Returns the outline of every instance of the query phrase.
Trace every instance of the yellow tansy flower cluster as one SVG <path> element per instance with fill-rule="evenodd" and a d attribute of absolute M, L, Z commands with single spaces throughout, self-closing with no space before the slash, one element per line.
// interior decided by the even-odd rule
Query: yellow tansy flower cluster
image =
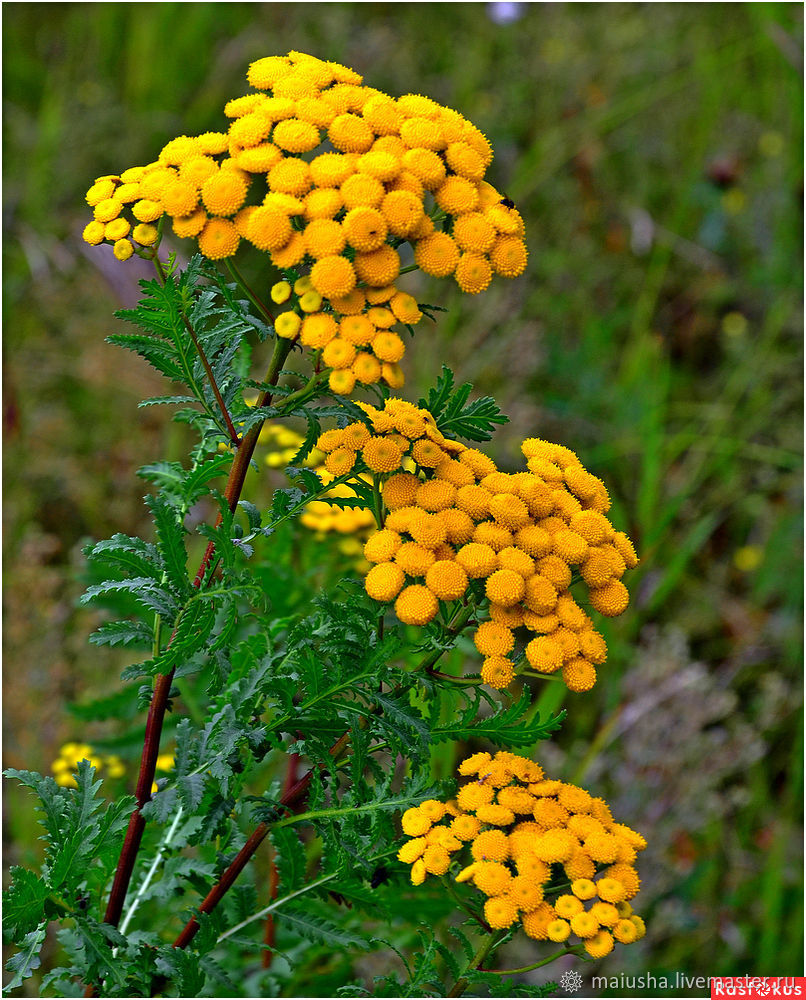
<path fill-rule="evenodd" d="M 107 778 L 119 778 L 125 774 L 125 768 L 120 758 L 115 755 L 97 756 L 90 744 L 75 742 L 67 742 L 60 749 L 58 758 L 52 762 L 51 767 L 56 783 L 63 787 L 78 787 L 74 774 L 80 761 L 85 758 L 95 768 L 97 772 L 105 771 Z"/>
<path fill-rule="evenodd" d="M 366 592 L 378 602 L 395 602 L 395 614 L 404 624 L 425 625 L 436 617 L 440 603 L 463 599 L 474 581 L 484 581 L 481 614 L 490 616 L 477 626 L 473 641 L 483 657 L 482 681 L 499 690 L 507 687 L 516 674 L 512 655 L 519 633 L 526 636 L 525 658 L 531 668 L 546 675 L 559 671 L 570 691 L 587 692 L 596 681 L 596 666 L 606 661 L 607 646 L 592 620 L 569 592 L 574 581 L 586 584 L 592 609 L 610 617 L 623 613 L 630 597 L 620 577 L 639 562 L 630 540 L 607 520 L 610 501 L 603 483 L 584 469 L 576 454 L 564 447 L 531 437 L 521 445 L 528 471 L 511 474 L 499 472 L 493 460 L 478 450 L 446 439 L 437 429 L 430 413 L 402 400 L 389 399 L 382 410 L 365 406 L 370 426 L 358 422 L 343 430 L 326 431 L 317 446 L 328 454 L 324 465 L 337 476 L 353 467 L 360 456 L 371 471 L 388 477 L 381 488 L 386 515 L 383 527 L 369 538 L 363 552 L 373 567 L 366 577 Z M 414 462 L 411 471 L 401 471 L 406 458 Z"/>
<path fill-rule="evenodd" d="M 272 300 L 286 305 L 286 309 L 276 317 L 275 330 L 278 336 L 293 340 L 316 352 L 321 364 L 330 369 L 329 385 L 334 394 L 349 395 L 357 384 L 370 385 L 383 381 L 394 390 L 403 386 L 404 376 L 399 364 L 405 352 L 404 340 L 392 327 L 401 324 L 411 327 L 423 317 L 415 299 L 392 284 L 380 288 L 356 287 L 347 296 L 327 302 L 313 286 L 311 276 L 305 275 L 292 283 L 284 280 L 275 284 L 271 291 Z"/>
<path fill-rule="evenodd" d="M 402 831 L 410 838 L 398 851 L 398 859 L 411 866 L 411 882 L 418 886 L 430 875 L 445 876 L 456 863 L 465 866 L 453 875 L 456 882 L 471 882 L 485 895 L 484 916 L 491 929 L 508 928 L 519 920 L 526 934 L 536 940 L 566 941 L 574 934 L 590 956 L 600 958 L 612 951 L 615 941 L 628 945 L 645 934 L 644 922 L 633 913 L 629 901 L 639 892 L 640 880 L 634 866 L 637 853 L 647 847 L 644 837 L 627 826 L 615 822 L 605 801 L 572 784 L 546 778 L 539 764 L 503 750 L 495 754 L 477 753 L 460 763 L 458 774 L 472 779 L 460 787 L 456 799 L 444 803 L 430 799 L 402 814 Z M 570 883 L 571 893 L 550 888 Z"/>
<path fill-rule="evenodd" d="M 119 260 L 158 242 L 158 224 L 167 215 L 177 236 L 197 239 L 200 252 L 211 260 L 232 257 L 243 240 L 264 251 L 287 278 L 271 292 L 277 304 L 295 298 L 277 319 L 276 334 L 325 351 L 324 364 L 333 369 L 331 388 L 347 393 L 357 381 L 368 385 L 383 379 L 395 389 L 403 385 L 398 363 L 404 352 L 403 341 L 390 328 L 396 323 L 415 324 L 421 316 L 415 301 L 394 285 L 401 271 L 400 247 L 407 242 L 417 268 L 436 277 L 454 276 L 460 288 L 470 294 L 485 290 L 494 274 L 512 278 L 524 272 L 527 260 L 522 217 L 483 177 L 494 155 L 486 137 L 459 113 L 421 95 L 408 94 L 396 99 L 362 83 L 362 77 L 351 69 L 298 52 L 260 59 L 250 65 L 246 78 L 254 90 L 225 104 L 228 130 L 175 138 L 166 144 L 155 162 L 97 178 L 85 197 L 95 215 L 82 234 L 89 244 L 111 243 Z M 295 289 L 301 276 L 309 282 L 304 291 Z"/>

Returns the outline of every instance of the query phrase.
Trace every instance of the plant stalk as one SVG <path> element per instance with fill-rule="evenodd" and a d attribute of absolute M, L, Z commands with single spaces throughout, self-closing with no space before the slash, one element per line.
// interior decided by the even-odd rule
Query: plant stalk
<path fill-rule="evenodd" d="M 107 923 L 118 927 L 145 825 L 141 810 L 150 799 L 163 723 L 173 679 L 174 671 L 155 677 L 154 689 L 146 723 L 144 746 L 135 794 L 137 803 L 131 817 L 118 863 L 104 918 Z M 262 424 L 257 424 L 240 440 L 225 489 L 225 495 L 232 510 L 237 506 L 251 458 L 255 448 Z M 291 348 L 291 342 L 277 338 L 265 382 L 275 386 L 286 357 Z M 212 541 L 208 546 L 193 582 L 195 589 L 201 588 L 214 552 Z M 267 389 L 260 398 L 259 406 L 270 405 L 271 394 Z"/>
<path fill-rule="evenodd" d="M 447 993 L 447 997 L 457 997 L 462 995 L 470 984 L 466 977 L 466 973 L 477 969 L 489 955 L 494 948 L 499 932 L 493 929 L 489 934 L 482 942 L 477 951 L 466 968 L 465 973 L 456 983 L 452 989 Z"/>

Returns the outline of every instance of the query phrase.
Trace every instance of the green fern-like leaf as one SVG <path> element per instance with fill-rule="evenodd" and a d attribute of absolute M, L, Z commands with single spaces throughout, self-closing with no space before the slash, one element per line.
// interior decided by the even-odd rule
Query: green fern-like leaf
<path fill-rule="evenodd" d="M 456 388 L 453 373 L 447 366 L 443 365 L 441 375 L 427 397 L 419 400 L 420 407 L 425 408 L 432 414 L 440 431 L 450 438 L 461 438 L 479 442 L 489 440 L 492 436 L 495 426 L 509 422 L 509 418 L 502 413 L 491 396 L 468 401 L 473 387 L 471 383 L 465 383 Z"/>

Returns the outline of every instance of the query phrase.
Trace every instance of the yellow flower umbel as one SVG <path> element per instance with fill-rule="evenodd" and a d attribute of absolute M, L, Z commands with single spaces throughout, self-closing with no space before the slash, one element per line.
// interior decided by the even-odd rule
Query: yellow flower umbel
<path fill-rule="evenodd" d="M 125 769 L 121 759 L 115 755 L 97 756 L 89 744 L 73 742 L 68 742 L 60 748 L 59 757 L 53 761 L 51 767 L 56 783 L 63 787 L 78 787 L 74 774 L 80 760 L 85 759 L 100 772 L 105 769 L 107 778 L 118 778 L 123 776 Z"/>
<path fill-rule="evenodd" d="M 383 529 L 369 539 L 364 553 L 373 566 L 366 578 L 367 594 L 384 604 L 394 600 L 397 617 L 406 624 L 424 625 L 436 616 L 440 602 L 458 601 L 471 591 L 479 623 L 473 640 L 482 657 L 481 680 L 497 689 L 505 689 L 516 675 L 513 654 L 517 643 L 523 649 L 524 673 L 559 674 L 572 692 L 590 691 L 596 680 L 596 667 L 606 661 L 607 646 L 592 619 L 571 593 L 572 585 L 587 586 L 590 608 L 610 617 L 624 612 L 630 597 L 620 578 L 639 561 L 627 535 L 616 531 L 606 516 L 611 503 L 603 483 L 584 469 L 576 454 L 564 447 L 531 437 L 521 445 L 528 471 L 505 475 L 484 453 L 444 438 L 429 413 L 399 399 L 389 399 L 382 410 L 364 406 L 373 433 L 368 442 L 344 448 L 340 431 L 327 431 L 318 446 L 349 467 L 360 456 L 370 469 L 384 478 L 382 492 L 385 515 Z"/>
<path fill-rule="evenodd" d="M 641 886 L 634 864 L 637 853 L 646 847 L 645 838 L 627 826 L 615 822 L 605 801 L 574 785 L 546 778 L 540 764 L 503 750 L 499 753 L 476 753 L 459 764 L 458 774 L 469 779 L 459 790 L 456 799 L 444 804 L 432 799 L 403 813 L 402 830 L 409 838 L 399 850 L 397 859 L 412 866 L 411 882 L 418 886 L 431 874 L 452 877 L 457 883 L 470 882 L 486 897 L 483 914 L 492 929 L 507 928 L 519 922 L 532 939 L 581 944 L 592 958 L 602 957 L 612 950 L 616 941 L 627 945 L 645 935 L 644 922 L 632 912 L 631 902 Z M 570 891 L 549 888 L 570 884 Z"/>
<path fill-rule="evenodd" d="M 283 287 L 304 275 L 310 288 L 275 301 L 288 302 L 276 325 L 276 334 L 325 353 L 322 362 L 331 370 L 331 390 L 347 396 L 357 384 L 370 385 L 382 380 L 395 390 L 404 384 L 399 364 L 406 347 L 393 325 L 413 326 L 422 316 L 415 300 L 396 285 L 401 269 L 400 247 L 408 242 L 417 267 L 435 277 L 453 276 L 461 289 L 473 295 L 487 288 L 494 274 L 514 278 L 524 271 L 527 260 L 522 217 L 483 177 L 494 156 L 487 138 L 459 113 L 418 94 L 394 98 L 362 83 L 362 77 L 351 69 L 298 52 L 253 61 L 246 75 L 253 92 L 226 102 L 227 130 L 171 139 L 153 163 L 97 178 L 85 197 L 95 216 L 83 232 L 88 244 L 110 243 L 120 261 L 138 252 L 150 253 L 157 242 L 157 220 L 170 219 L 175 236 L 197 240 L 199 251 L 211 260 L 233 257 L 243 240 L 269 255 L 273 265 L 284 272 Z"/>

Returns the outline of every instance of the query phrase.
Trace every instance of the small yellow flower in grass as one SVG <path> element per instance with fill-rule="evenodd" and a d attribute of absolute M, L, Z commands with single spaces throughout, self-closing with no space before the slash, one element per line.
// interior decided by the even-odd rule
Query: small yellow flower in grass
<path fill-rule="evenodd" d="M 439 609 L 439 605 L 437 599 L 427 587 L 415 584 L 404 588 L 399 595 L 395 603 L 395 612 L 399 620 L 405 624 L 418 625 L 425 625 L 435 617 Z"/>

